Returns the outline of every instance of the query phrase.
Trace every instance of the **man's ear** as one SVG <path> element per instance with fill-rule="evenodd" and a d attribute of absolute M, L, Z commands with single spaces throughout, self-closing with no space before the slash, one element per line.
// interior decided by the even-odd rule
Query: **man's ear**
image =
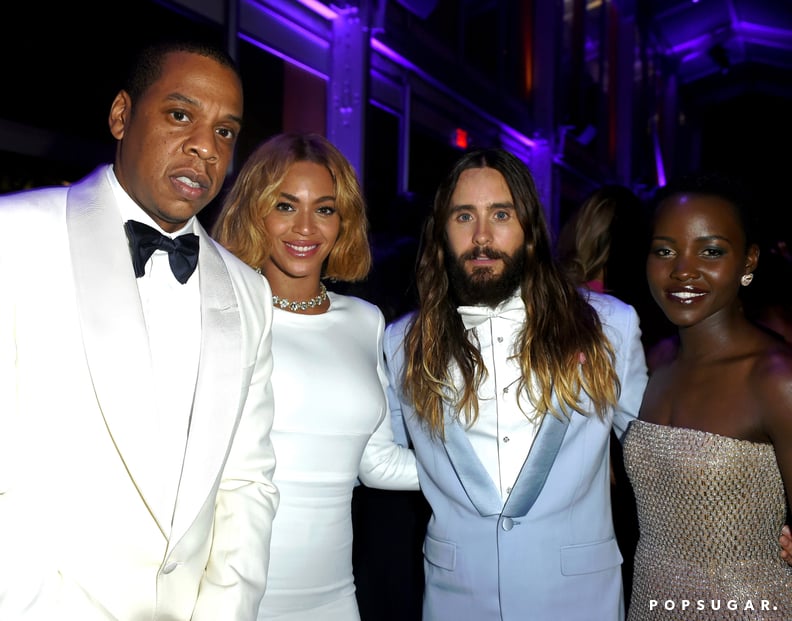
<path fill-rule="evenodd" d="M 118 92 L 111 105 L 108 121 L 110 131 L 114 138 L 118 140 L 122 139 L 131 113 L 131 99 L 126 91 L 122 90 Z"/>

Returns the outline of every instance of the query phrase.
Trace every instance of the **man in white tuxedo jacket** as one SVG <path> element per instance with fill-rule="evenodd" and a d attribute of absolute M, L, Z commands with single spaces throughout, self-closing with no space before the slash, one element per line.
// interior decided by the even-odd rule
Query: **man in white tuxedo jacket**
<path fill-rule="evenodd" d="M 267 281 L 210 239 L 195 216 L 220 190 L 234 150 L 243 112 L 242 83 L 231 59 L 220 50 L 191 42 L 148 49 L 111 105 L 108 125 L 117 142 L 116 160 L 70 186 L 27 191 L 0 198 L 0 600 L 0 621 L 87 621 L 241 621 L 253 620 L 265 588 L 269 540 L 279 495 L 272 482 L 275 460 L 269 436 L 273 413 L 270 354 L 272 303 Z M 129 219 L 147 225 L 127 232 Z"/>
<path fill-rule="evenodd" d="M 542 209 L 530 172 L 516 157 L 500 148 L 472 150 L 461 158 L 436 193 L 433 211 L 426 226 L 417 272 L 418 310 L 387 327 L 385 339 L 394 426 L 401 422 L 418 458 L 420 486 L 432 509 L 424 544 L 425 588 L 422 621 L 618 621 L 625 617 L 620 566 L 622 559 L 614 534 L 610 504 L 609 436 L 612 426 L 621 437 L 638 411 L 647 376 L 636 310 L 609 295 L 580 293 L 564 276 L 554 260 Z"/>

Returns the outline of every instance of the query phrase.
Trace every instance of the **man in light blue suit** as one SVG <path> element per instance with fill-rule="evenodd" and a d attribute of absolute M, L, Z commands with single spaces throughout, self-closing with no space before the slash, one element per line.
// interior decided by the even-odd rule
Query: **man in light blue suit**
<path fill-rule="evenodd" d="M 638 411 L 647 376 L 636 310 L 608 295 L 579 292 L 562 274 L 553 257 L 550 237 L 532 176 L 523 163 L 508 152 L 497 148 L 469 151 L 456 164 L 438 190 L 425 231 L 417 272 L 419 309 L 388 327 L 385 339 L 394 421 L 416 449 L 422 490 L 432 508 L 423 550 L 426 581 L 422 621 L 511 621 L 544 620 L 617 621 L 625 618 L 620 568 L 622 558 L 615 539 L 611 515 L 608 441 L 611 428 L 621 437 Z"/>

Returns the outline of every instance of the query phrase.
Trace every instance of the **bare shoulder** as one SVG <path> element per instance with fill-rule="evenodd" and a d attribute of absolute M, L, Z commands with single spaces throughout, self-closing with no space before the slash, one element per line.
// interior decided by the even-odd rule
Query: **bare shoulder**
<path fill-rule="evenodd" d="M 757 357 L 752 367 L 750 381 L 756 386 L 764 390 L 782 389 L 792 387 L 792 345 L 780 339 L 768 344 Z"/>
<path fill-rule="evenodd" d="M 668 424 L 671 409 L 674 398 L 678 393 L 677 387 L 678 377 L 675 364 L 670 362 L 651 373 L 645 389 L 639 414 L 640 419 L 662 424 Z"/>
<path fill-rule="evenodd" d="M 762 419 L 767 432 L 772 437 L 777 437 L 781 432 L 785 435 L 792 432 L 792 346 L 784 341 L 779 340 L 772 342 L 757 356 L 750 373 L 749 383 L 753 388 L 754 395 L 761 406 L 763 414 Z"/>

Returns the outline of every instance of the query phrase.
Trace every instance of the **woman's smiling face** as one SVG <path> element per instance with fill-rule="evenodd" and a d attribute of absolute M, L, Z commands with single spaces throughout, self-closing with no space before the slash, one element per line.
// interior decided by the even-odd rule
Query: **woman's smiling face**
<path fill-rule="evenodd" d="M 272 249 L 269 261 L 280 271 L 294 279 L 310 275 L 319 276 L 324 262 L 338 239 L 341 223 L 335 200 L 335 186 L 329 170 L 323 165 L 308 161 L 298 161 L 291 166 L 281 185 L 276 206 L 264 219 L 265 228 L 272 240 Z"/>
<path fill-rule="evenodd" d="M 650 250 L 647 260 L 647 277 L 653 297 L 672 323 L 682 327 L 694 325 L 737 304 L 741 277 L 755 268 L 758 257 L 758 250 L 755 245 L 746 250 L 746 235 L 735 207 L 725 199 L 707 194 L 681 193 L 667 197 L 659 206 L 654 219 Z"/>

